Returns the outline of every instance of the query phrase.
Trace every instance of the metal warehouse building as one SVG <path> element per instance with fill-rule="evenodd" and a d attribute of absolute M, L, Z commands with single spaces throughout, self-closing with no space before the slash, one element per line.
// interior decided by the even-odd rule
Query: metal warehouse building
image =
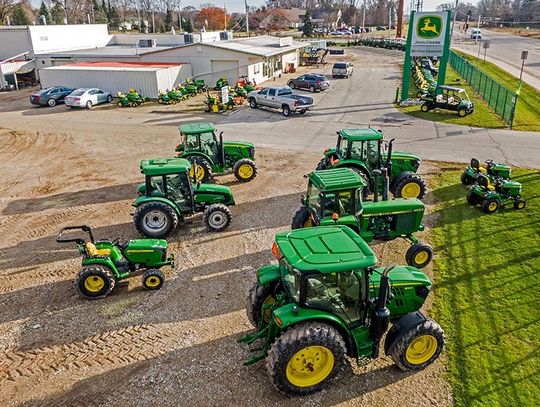
<path fill-rule="evenodd" d="M 119 91 L 126 92 L 133 87 L 149 98 L 158 98 L 160 90 L 164 91 L 173 87 L 184 81 L 192 76 L 190 64 L 149 62 L 81 62 L 73 64 L 45 68 L 40 70 L 40 78 L 42 87 L 57 86 L 65 86 L 74 88 L 89 87 L 96 87 L 115 95 Z"/>

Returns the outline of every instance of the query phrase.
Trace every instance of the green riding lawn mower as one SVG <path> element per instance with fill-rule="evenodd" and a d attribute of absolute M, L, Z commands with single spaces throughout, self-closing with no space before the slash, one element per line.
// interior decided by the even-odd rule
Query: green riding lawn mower
<path fill-rule="evenodd" d="M 213 174 L 223 174 L 232 171 L 237 180 L 244 182 L 251 181 L 257 174 L 257 168 L 254 160 L 255 152 L 255 147 L 253 144 L 244 142 L 223 142 L 223 131 L 216 138 L 216 129 L 212 123 L 194 123 L 181 125 L 179 128 L 182 140 L 181 144 L 176 146 L 177 157 L 185 158 L 192 163 L 192 167 L 190 171 L 190 176 L 200 182 L 208 182 Z"/>
<path fill-rule="evenodd" d="M 173 232 L 181 221 L 190 216 L 202 212 L 204 223 L 208 231 L 217 232 L 225 230 L 231 223 L 232 215 L 228 207 L 235 204 L 232 192 L 227 186 L 197 183 L 193 184 L 190 174 L 191 164 L 188 160 L 180 158 L 143 160 L 140 165 L 141 172 L 145 175 L 145 182 L 138 187 L 138 197 L 132 205 L 136 208 L 133 218 L 136 229 L 144 236 L 155 238 L 163 238 Z"/>
<path fill-rule="evenodd" d="M 408 265 L 420 268 L 424 267 L 432 260 L 433 252 L 431 246 L 421 242 L 414 236 L 415 232 L 425 230 L 422 223 L 425 207 L 421 201 L 415 198 L 400 198 L 388 199 L 388 183 L 387 176 L 378 170 L 373 171 L 374 180 L 378 184 L 378 179 L 382 179 L 383 190 L 382 195 L 382 200 L 379 200 L 378 190 L 374 192 L 373 201 L 362 201 L 363 189 L 367 187 L 364 178 L 350 168 L 338 168 L 329 170 L 312 172 L 308 176 L 308 185 L 307 194 L 301 198 L 301 206 L 294 215 L 291 228 L 296 229 L 306 227 L 330 225 L 345 225 L 357 232 L 368 244 L 374 240 L 392 240 L 398 238 L 403 238 L 411 244 L 405 256 Z"/>
<path fill-rule="evenodd" d="M 332 168 L 349 167 L 361 175 L 366 181 L 369 188 L 365 188 L 365 193 L 373 192 L 375 188 L 373 173 L 375 169 L 381 170 L 386 168 L 390 181 L 389 187 L 394 197 L 415 198 L 422 199 L 425 193 L 426 187 L 421 177 L 416 173 L 420 164 L 420 158 L 411 153 L 392 151 L 393 139 L 388 142 L 384 140 L 382 130 L 371 128 L 362 129 L 343 129 L 337 132 L 338 137 L 336 148 L 324 150 L 324 158 L 319 161 L 316 170 L 322 170 Z M 382 184 L 378 184 L 378 189 L 382 189 Z"/>
<path fill-rule="evenodd" d="M 432 284 L 425 274 L 412 266 L 398 266 L 376 267 L 376 257 L 364 240 L 348 227 L 339 225 L 303 229 L 277 233 L 272 251 L 279 264 L 262 267 L 257 272 L 257 281 L 249 293 L 247 300 L 247 316 L 257 331 L 241 338 L 240 342 L 251 344 L 258 342 L 257 354 L 247 361 L 246 366 L 266 358 L 266 369 L 272 383 L 277 390 L 289 396 L 309 394 L 328 386 L 344 372 L 347 356 L 356 359 L 359 365 L 379 356 L 382 338 L 388 330 L 382 350 L 404 371 L 420 371 L 438 358 L 445 345 L 445 336 L 442 327 L 419 311 L 428 296 Z"/>
<path fill-rule="evenodd" d="M 506 180 L 501 177 L 496 176 L 491 179 L 486 175 L 481 173 L 477 175 L 476 182 L 470 186 L 466 196 L 467 202 L 471 205 L 480 205 L 482 211 L 489 214 L 497 212 L 500 206 L 513 205 L 514 209 L 524 209 L 526 205 L 526 201 L 521 197 L 522 189 L 521 183 L 514 181 Z"/>
<path fill-rule="evenodd" d="M 131 88 L 128 93 L 124 94 L 118 91 L 117 96 L 118 99 L 117 104 L 118 107 L 136 107 L 148 101 L 149 98 L 141 95 L 136 90 Z"/>
<path fill-rule="evenodd" d="M 157 290 L 161 288 L 165 279 L 164 274 L 160 271 L 160 267 L 169 266 L 174 267 L 174 258 L 172 254 L 167 255 L 167 241 L 155 239 L 138 239 L 121 242 L 119 238 L 112 240 L 99 240 L 95 241 L 90 226 L 71 226 L 62 228 L 57 237 L 56 241 L 60 243 L 75 242 L 82 257 L 82 270 L 76 275 L 75 286 L 80 296 L 87 299 L 98 299 L 107 296 L 114 288 L 117 282 L 142 272 L 142 283 L 144 288 L 148 290 Z M 89 240 L 87 241 L 79 236 L 75 237 L 72 231 L 81 231 L 88 234 Z M 71 235 L 64 236 L 67 231 Z"/>
<path fill-rule="evenodd" d="M 493 182 L 496 176 L 504 179 L 509 180 L 511 176 L 511 167 L 505 164 L 495 163 L 491 160 L 485 160 L 485 166 L 481 166 L 479 160 L 475 158 L 472 158 L 469 166 L 465 168 L 465 169 L 461 175 L 461 180 L 462 184 L 467 185 L 471 185 L 475 183 L 477 179 L 479 174 L 485 175 Z"/>

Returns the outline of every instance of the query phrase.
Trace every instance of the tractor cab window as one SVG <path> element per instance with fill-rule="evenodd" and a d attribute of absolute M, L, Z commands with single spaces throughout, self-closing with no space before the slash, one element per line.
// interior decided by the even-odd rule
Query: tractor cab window
<path fill-rule="evenodd" d="M 350 215 L 354 213 L 354 202 L 356 197 L 352 191 L 342 191 L 335 194 L 325 194 L 323 202 L 323 217 L 331 216 L 334 212 L 342 216 L 346 215 Z"/>
<path fill-rule="evenodd" d="M 350 154 L 350 158 L 362 161 L 367 163 L 371 166 L 376 166 L 378 162 L 379 154 L 377 141 L 373 140 L 369 140 L 367 141 L 355 142 L 349 141 Z"/>
<path fill-rule="evenodd" d="M 356 189 L 354 193 L 354 207 L 355 213 L 358 217 L 363 211 L 362 190 L 363 189 Z"/>
<path fill-rule="evenodd" d="M 172 174 L 166 176 L 167 186 L 167 196 L 174 201 L 181 207 L 187 204 L 190 204 L 191 196 L 191 186 L 187 176 L 179 174 Z"/>
<path fill-rule="evenodd" d="M 319 213 L 321 208 L 320 201 L 320 190 L 316 187 L 311 184 L 309 184 L 307 193 L 308 203 L 311 208 L 313 208 L 316 213 Z"/>
<path fill-rule="evenodd" d="M 314 274 L 307 277 L 305 297 L 305 303 L 309 306 L 326 309 L 337 315 L 349 324 L 356 322 L 360 319 L 363 303 L 361 293 L 362 282 L 353 270 L 349 271 L 329 274 Z"/>
<path fill-rule="evenodd" d="M 294 269 L 292 266 L 282 259 L 279 262 L 284 284 L 287 291 L 289 295 L 294 301 L 299 302 L 300 298 L 300 294 L 301 274 L 298 270 Z"/>
<path fill-rule="evenodd" d="M 201 151 L 203 152 L 212 158 L 216 156 L 218 147 L 215 138 L 214 133 L 201 133 L 200 135 Z"/>
<path fill-rule="evenodd" d="M 187 150 L 191 150 L 198 149 L 199 147 L 198 143 L 197 136 L 196 134 L 192 134 L 188 135 L 184 134 L 184 141 L 183 143 L 186 149 Z"/>
<path fill-rule="evenodd" d="M 161 195 L 165 196 L 165 192 L 163 182 L 163 177 L 161 176 L 155 176 L 150 178 L 150 183 L 149 181 L 150 189 L 147 194 L 150 195 Z"/>

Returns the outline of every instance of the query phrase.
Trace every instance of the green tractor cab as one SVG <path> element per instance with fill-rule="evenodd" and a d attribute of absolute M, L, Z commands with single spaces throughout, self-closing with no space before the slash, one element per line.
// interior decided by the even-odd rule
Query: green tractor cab
<path fill-rule="evenodd" d="M 424 204 L 416 198 L 396 198 L 389 200 L 387 192 L 387 178 L 378 170 L 374 170 L 373 175 L 376 182 L 382 178 L 383 189 L 382 200 L 379 200 L 378 191 L 375 191 L 373 201 L 362 201 L 363 189 L 367 187 L 364 178 L 350 168 L 338 168 L 330 170 L 312 172 L 308 176 L 308 187 L 307 194 L 301 198 L 301 206 L 293 216 L 292 229 L 315 226 L 334 225 L 345 225 L 350 227 L 362 237 L 368 243 L 374 240 L 392 240 L 398 238 L 405 238 L 411 245 L 407 252 L 405 257 L 408 264 L 418 268 L 425 267 L 431 260 L 433 256 L 433 250 L 429 245 L 419 242 L 413 234 L 424 229 L 422 222 L 425 210 Z"/>
<path fill-rule="evenodd" d="M 438 85 L 435 90 L 421 97 L 423 103 L 421 106 L 421 112 L 428 112 L 436 108 L 445 110 L 456 111 L 460 117 L 464 117 L 474 112 L 474 104 L 470 99 L 468 95 L 464 89 L 445 85 Z"/>
<path fill-rule="evenodd" d="M 140 163 L 141 173 L 145 175 L 145 183 L 138 186 L 138 197 L 132 205 L 136 208 L 133 218 L 135 226 L 141 234 L 148 237 L 161 238 L 166 236 L 173 232 L 181 221 L 186 217 L 203 212 L 203 220 L 207 229 L 213 232 L 223 231 L 231 224 L 232 215 L 228 207 L 235 204 L 232 192 L 228 187 L 220 185 L 202 184 L 198 182 L 193 185 L 189 173 L 191 169 L 191 164 L 188 160 L 180 158 L 144 160 Z"/>
<path fill-rule="evenodd" d="M 502 206 L 512 204 L 515 209 L 523 209 L 526 205 L 526 201 L 521 197 L 522 189 L 521 183 L 514 181 L 506 180 L 500 177 L 494 177 L 492 182 L 490 178 L 484 174 L 478 174 L 475 184 L 471 185 L 466 197 L 468 203 L 475 206 L 480 205 L 483 211 L 488 214 L 495 213 Z"/>
<path fill-rule="evenodd" d="M 172 254 L 167 255 L 167 241 L 155 239 L 138 239 L 121 242 L 119 238 L 112 240 L 95 240 L 90 226 L 83 225 L 65 227 L 61 229 L 55 241 L 62 243 L 73 242 L 77 244 L 80 253 L 83 257 L 82 262 L 82 270 L 76 275 L 75 286 L 80 296 L 87 299 L 97 299 L 105 297 L 114 289 L 116 282 L 142 272 L 142 284 L 146 290 L 156 290 L 161 288 L 165 279 L 164 274 L 160 271 L 160 267 L 169 266 L 174 267 L 174 258 Z M 81 231 L 88 234 L 89 240 L 73 236 L 72 231 Z M 65 232 L 71 233 L 70 237 L 64 236 Z"/>
<path fill-rule="evenodd" d="M 425 316 L 419 311 L 428 295 L 432 284 L 426 275 L 414 267 L 398 266 L 376 267 L 377 259 L 368 245 L 349 227 L 336 225 L 295 230 L 277 233 L 272 251 L 279 263 L 260 268 L 257 272 L 257 281 L 250 290 L 247 301 L 247 315 L 256 331 L 241 338 L 240 342 L 251 344 L 259 341 L 256 351 L 260 352 L 244 363 L 249 365 L 266 358 L 266 369 L 272 383 L 278 391 L 290 396 L 309 394 L 328 386 L 343 373 L 348 355 L 361 365 L 379 356 L 382 338 L 387 331 L 383 349 L 386 355 L 390 356 L 399 368 L 405 371 L 420 371 L 438 358 L 444 347 L 445 339 L 443 330 L 436 322 Z"/>
<path fill-rule="evenodd" d="M 493 160 L 486 160 L 485 162 L 486 166 L 481 166 L 479 160 L 475 158 L 472 158 L 469 166 L 465 169 L 461 175 L 461 181 L 463 185 L 471 185 L 475 183 L 479 174 L 483 174 L 487 176 L 493 182 L 496 176 L 507 180 L 511 179 L 511 167 L 507 165 L 498 163 L 494 163 Z"/>
<path fill-rule="evenodd" d="M 371 128 L 361 128 L 359 129 L 343 129 L 337 132 L 338 137 L 336 148 L 324 150 L 324 157 L 318 164 L 316 169 L 321 170 L 333 168 L 349 167 L 358 173 L 365 179 L 368 186 L 365 190 L 366 194 L 375 190 L 373 175 L 373 170 L 386 168 L 390 181 L 390 190 L 395 197 L 414 198 L 422 199 L 425 193 L 426 187 L 424 182 L 417 173 L 421 161 L 419 157 L 409 153 L 392 151 L 393 139 L 389 141 L 384 140 L 382 130 Z M 378 184 L 377 189 L 381 189 L 382 185 Z"/>
<path fill-rule="evenodd" d="M 176 147 L 177 157 L 188 159 L 193 165 L 190 171 L 190 175 L 201 182 L 208 182 L 213 174 L 221 174 L 232 171 L 238 180 L 244 182 L 252 181 L 257 174 L 257 168 L 254 161 L 255 151 L 255 147 L 253 144 L 244 142 L 223 142 L 223 131 L 216 138 L 216 129 L 212 123 L 195 123 L 182 125 L 179 128 L 182 139 L 182 143 Z"/>

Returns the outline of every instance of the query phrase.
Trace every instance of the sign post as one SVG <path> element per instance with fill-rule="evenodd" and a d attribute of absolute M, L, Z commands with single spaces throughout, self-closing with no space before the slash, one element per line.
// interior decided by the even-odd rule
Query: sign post
<path fill-rule="evenodd" d="M 229 87 L 227 86 L 223 86 L 221 89 L 221 102 L 224 106 L 225 105 L 228 103 L 229 97 Z"/>

